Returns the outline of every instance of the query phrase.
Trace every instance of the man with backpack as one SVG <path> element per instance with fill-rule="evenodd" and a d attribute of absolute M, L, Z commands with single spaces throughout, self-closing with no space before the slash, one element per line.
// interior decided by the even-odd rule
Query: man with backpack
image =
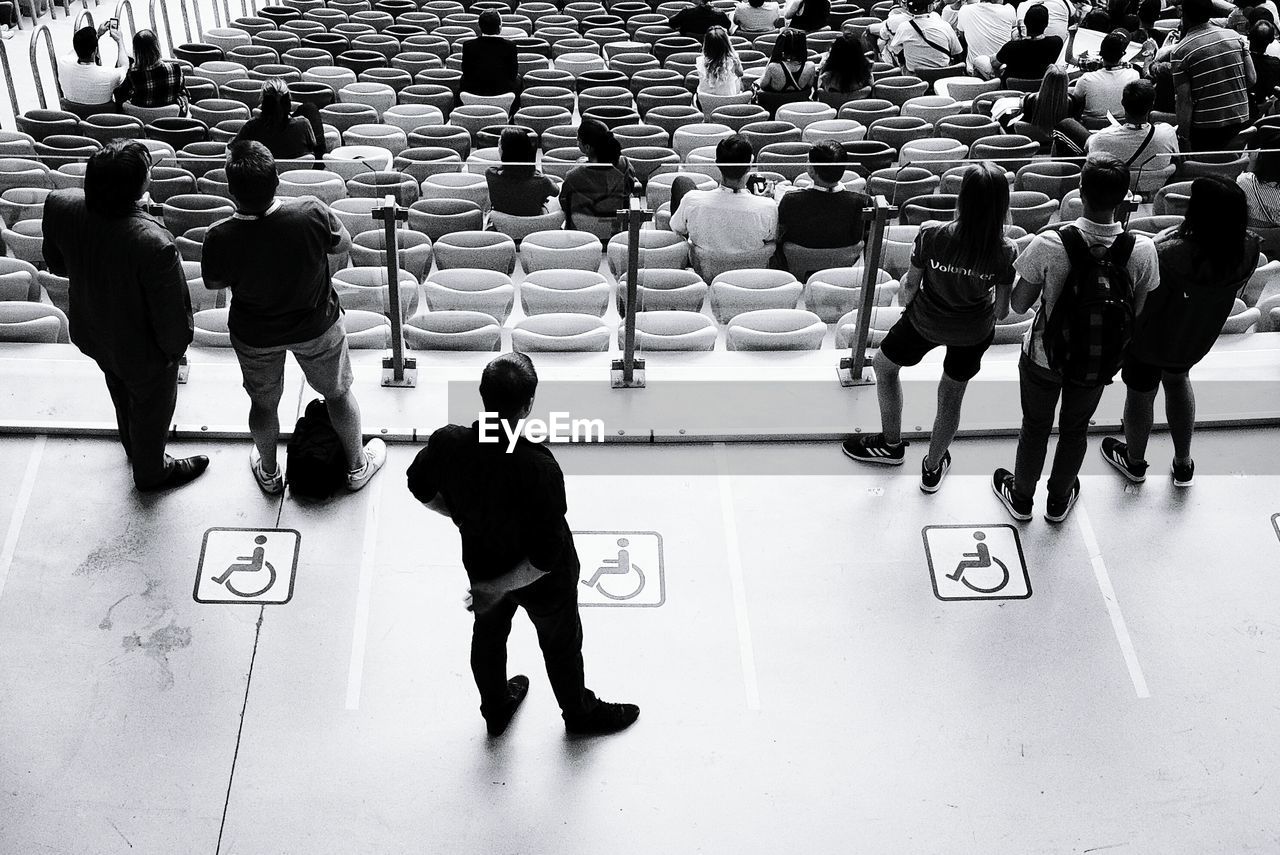
<path fill-rule="evenodd" d="M 350 388 L 353 380 L 340 303 L 329 276 L 328 255 L 342 253 L 350 247 L 350 235 L 323 203 L 313 197 L 276 199 L 278 178 L 274 159 L 266 147 L 252 140 L 232 144 L 226 162 L 227 181 L 238 211 L 208 229 L 202 255 L 202 273 L 207 289 L 228 288 L 233 294 L 227 325 L 250 401 L 249 428 L 255 442 L 248 462 L 258 484 L 267 495 L 280 495 L 286 482 L 276 457 L 280 428 L 277 410 L 282 395 L 285 354 L 292 351 L 310 385 L 323 396 L 328 416 L 345 453 L 347 490 L 361 490 L 386 461 L 385 443 L 377 437 L 362 445 L 360 410 Z"/>
<path fill-rule="evenodd" d="M 1021 521 L 1031 520 L 1035 488 L 1041 476 L 1055 411 L 1061 398 L 1058 441 L 1049 480 L 1045 520 L 1056 523 L 1064 521 L 1080 494 L 1078 473 L 1087 449 L 1087 429 L 1104 391 L 1117 372 L 1147 294 L 1159 285 L 1159 267 L 1155 247 L 1149 238 L 1128 233 L 1116 218 L 1116 210 L 1125 200 L 1129 186 L 1129 169 L 1112 155 L 1094 154 L 1084 164 L 1081 179 L 1082 216 L 1073 223 L 1038 235 L 1016 261 L 1018 276 L 1010 302 L 1014 312 L 1028 311 L 1039 298 L 1040 306 L 1025 341 L 1019 366 L 1022 419 L 1014 473 L 1002 468 L 993 473 L 992 488 L 1013 519 Z"/>

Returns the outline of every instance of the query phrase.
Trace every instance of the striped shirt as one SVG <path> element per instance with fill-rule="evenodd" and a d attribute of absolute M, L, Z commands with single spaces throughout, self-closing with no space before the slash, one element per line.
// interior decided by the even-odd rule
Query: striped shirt
<path fill-rule="evenodd" d="M 1204 128 L 1226 127 L 1246 123 L 1249 119 L 1248 93 L 1243 58 L 1247 48 L 1238 34 L 1210 24 L 1194 27 L 1177 45 L 1171 55 L 1176 85 L 1188 84 L 1191 89 L 1193 126 Z"/>

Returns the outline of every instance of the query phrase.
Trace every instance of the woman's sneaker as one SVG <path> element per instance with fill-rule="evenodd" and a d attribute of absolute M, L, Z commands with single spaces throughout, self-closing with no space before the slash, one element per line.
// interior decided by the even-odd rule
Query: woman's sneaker
<path fill-rule="evenodd" d="M 1028 521 L 1032 519 L 1033 502 L 1029 499 L 1022 499 L 1016 496 L 1014 489 L 1014 475 L 1006 469 L 1000 468 L 993 473 L 992 480 L 992 489 L 1012 518 L 1018 521 Z"/>
<path fill-rule="evenodd" d="M 842 442 L 842 451 L 849 458 L 863 462 L 885 465 L 903 465 L 907 442 L 899 442 L 896 446 L 886 443 L 882 433 L 872 435 L 856 435 Z"/>
<path fill-rule="evenodd" d="M 258 449 L 254 445 L 251 449 L 249 457 L 250 466 L 256 481 L 264 493 L 274 496 L 283 493 L 285 486 L 284 476 L 278 463 L 275 472 L 269 475 L 265 472 Z"/>
<path fill-rule="evenodd" d="M 361 469 L 349 472 L 347 478 L 347 489 L 353 492 L 361 490 L 384 464 L 386 459 L 386 445 L 380 438 L 374 438 L 364 445 L 364 465 Z"/>
<path fill-rule="evenodd" d="M 1080 483 L 1077 477 L 1068 496 L 1063 498 L 1049 498 L 1046 505 L 1045 520 L 1054 523 L 1061 523 L 1067 517 L 1080 495 Z"/>
<path fill-rule="evenodd" d="M 951 465 L 950 451 L 946 451 L 938 467 L 933 470 L 929 470 L 922 459 L 922 470 L 920 488 L 923 492 L 931 494 L 937 492 Z"/>
<path fill-rule="evenodd" d="M 1146 473 L 1148 466 L 1147 462 L 1135 463 L 1129 460 L 1127 453 L 1127 445 L 1112 437 L 1107 437 L 1102 440 L 1100 449 L 1102 456 L 1115 468 L 1119 471 L 1130 481 L 1134 483 L 1141 483 L 1145 481 Z"/>
<path fill-rule="evenodd" d="M 1172 465 L 1171 469 L 1173 481 L 1175 487 L 1188 487 L 1194 485 L 1194 461 L 1189 460 L 1184 464 L 1180 464 L 1175 461 Z"/>

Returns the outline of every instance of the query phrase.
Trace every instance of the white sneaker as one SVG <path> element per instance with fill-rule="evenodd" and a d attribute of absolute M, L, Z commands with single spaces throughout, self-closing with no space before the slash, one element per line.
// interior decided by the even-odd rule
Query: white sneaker
<path fill-rule="evenodd" d="M 380 438 L 373 438 L 364 447 L 364 465 L 361 470 L 347 473 L 347 489 L 353 492 L 361 490 L 384 464 L 386 460 L 386 445 Z"/>
<path fill-rule="evenodd" d="M 278 462 L 276 472 L 270 475 L 266 474 L 263 467 L 260 454 L 255 445 L 250 452 L 249 459 L 250 467 L 259 486 L 266 494 L 274 496 L 283 493 L 285 488 L 284 477 Z"/>

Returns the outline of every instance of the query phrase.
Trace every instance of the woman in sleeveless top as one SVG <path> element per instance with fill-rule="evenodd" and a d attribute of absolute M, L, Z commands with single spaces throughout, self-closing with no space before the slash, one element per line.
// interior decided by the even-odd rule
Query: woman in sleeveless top
<path fill-rule="evenodd" d="M 590 231 L 606 242 L 616 231 L 617 210 L 626 208 L 635 179 L 630 166 L 621 153 L 621 147 L 615 136 L 603 123 L 593 119 L 583 119 L 578 132 L 579 146 L 587 157 L 588 162 L 574 168 L 566 177 L 560 191 L 559 201 L 566 218 L 566 228 Z"/>
<path fill-rule="evenodd" d="M 806 34 L 800 30 L 788 28 L 781 31 L 774 45 L 770 61 L 758 82 L 759 93 L 786 93 L 796 96 L 784 100 L 799 100 L 811 96 L 817 77 L 817 67 L 808 58 Z"/>

